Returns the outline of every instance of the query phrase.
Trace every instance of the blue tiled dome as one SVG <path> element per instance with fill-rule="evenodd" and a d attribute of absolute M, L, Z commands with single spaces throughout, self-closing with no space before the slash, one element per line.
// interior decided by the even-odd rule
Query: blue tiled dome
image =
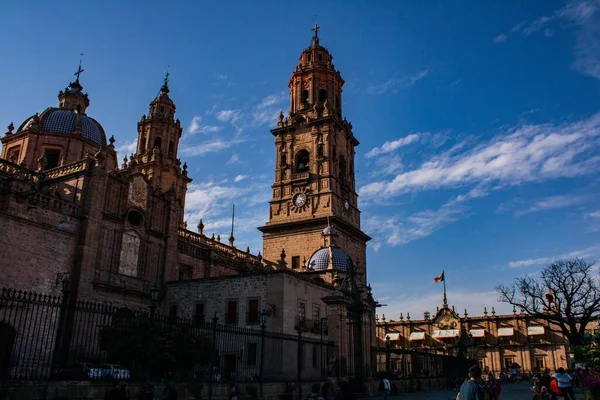
<path fill-rule="evenodd" d="M 101 146 L 107 146 L 106 137 L 103 129 L 99 123 L 94 119 L 83 114 L 79 114 L 70 110 L 54 108 L 49 108 L 39 116 L 41 132 L 56 133 L 65 133 L 70 134 L 75 132 L 78 117 L 81 124 L 81 136 Z M 34 117 L 30 117 L 18 130 L 28 129 L 33 122 Z"/>
<path fill-rule="evenodd" d="M 321 248 L 314 253 L 311 257 L 308 264 L 308 269 L 318 271 L 327 270 L 329 263 L 329 248 Z M 349 255 L 342 250 L 338 248 L 333 247 L 331 249 L 333 253 L 333 268 L 342 271 L 346 271 L 349 265 L 353 264 L 352 263 Z"/>

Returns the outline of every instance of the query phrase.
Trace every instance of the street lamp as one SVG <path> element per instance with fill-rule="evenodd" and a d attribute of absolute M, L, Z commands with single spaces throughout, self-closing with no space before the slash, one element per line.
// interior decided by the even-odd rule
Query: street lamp
<path fill-rule="evenodd" d="M 390 343 L 391 339 L 389 335 L 386 335 L 385 339 L 386 345 L 386 375 L 390 373 L 391 368 L 390 353 Z"/>
<path fill-rule="evenodd" d="M 156 309 L 157 307 L 156 302 L 158 301 L 161 290 L 160 286 L 156 284 L 153 284 L 150 290 L 151 303 L 149 307 L 150 311 L 149 317 L 149 321 L 148 338 L 146 342 L 146 349 L 145 353 L 146 359 L 146 380 L 150 380 L 150 343 L 152 338 Z"/>

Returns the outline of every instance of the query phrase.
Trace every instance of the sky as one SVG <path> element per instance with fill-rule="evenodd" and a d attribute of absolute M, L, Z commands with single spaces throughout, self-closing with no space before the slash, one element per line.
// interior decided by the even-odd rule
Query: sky
<path fill-rule="evenodd" d="M 167 68 L 170 73 L 170 89 L 184 130 L 179 153 L 194 180 L 187 193 L 186 220 L 193 231 L 202 217 L 207 234 L 229 235 L 233 202 L 236 210 L 235 246 L 255 253 L 263 248 L 258 227 L 267 222 L 275 155 L 274 140 L 269 130 L 275 127 L 278 113 L 290 109 L 287 83 L 303 49 L 309 46 L 315 20 L 320 26 L 321 45 L 327 47 L 346 82 L 343 93 L 344 113 L 359 141 L 355 163 L 362 229 L 373 238 L 368 244 L 367 274 L 375 296 L 384 306 L 377 312 L 395 320 L 401 311 L 417 318 L 441 304 L 442 286 L 432 279 L 445 270 L 449 301 L 461 314 L 481 315 L 484 306 L 506 313 L 512 308 L 498 303 L 494 287 L 524 275 L 535 275 L 553 259 L 580 256 L 592 262 L 600 257 L 600 0 L 458 1 L 271 1 L 108 2 L 42 1 L 0 1 L 0 55 L 1 123 L 18 125 L 27 117 L 57 103 L 57 93 L 72 80 L 83 52 L 82 85 L 92 101 L 87 113 L 102 124 L 108 136 L 115 135 L 119 159 L 135 150 L 136 124 L 160 89 Z"/>

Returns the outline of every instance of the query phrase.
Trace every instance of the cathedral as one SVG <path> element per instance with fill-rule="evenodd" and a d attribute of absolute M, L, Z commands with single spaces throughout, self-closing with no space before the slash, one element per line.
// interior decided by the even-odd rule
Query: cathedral
<path fill-rule="evenodd" d="M 196 231 L 189 230 L 184 219 L 187 186 L 193 179 L 178 154 L 183 129 L 176 115 L 176 104 L 170 96 L 168 76 L 137 125 L 137 151 L 118 162 L 114 139 L 92 115 L 91 102 L 81 82 L 81 64 L 74 81 L 58 93 L 58 105 L 38 112 L 17 126 L 11 123 L 1 140 L 0 169 L 0 270 L 2 287 L 58 295 L 66 281 L 71 299 L 110 303 L 132 308 L 148 308 L 151 288 L 160 287 L 159 313 L 198 320 L 216 319 L 230 325 L 243 327 L 257 324 L 260 313 L 268 315 L 267 331 L 287 334 L 301 332 L 308 337 L 322 338 L 324 333 L 336 346 L 331 362 L 340 377 L 368 378 L 374 369 L 371 351 L 376 342 L 375 302 L 367 278 L 366 245 L 370 237 L 361 230 L 354 171 L 355 148 L 359 143 L 343 113 L 342 89 L 344 82 L 328 50 L 321 45 L 316 25 L 310 46 L 303 51 L 289 81 L 290 109 L 274 120 L 275 168 L 268 220 L 259 229 L 263 237 L 263 250 L 257 254 L 236 247 L 233 235 L 226 240 L 205 235 L 201 220 Z"/>

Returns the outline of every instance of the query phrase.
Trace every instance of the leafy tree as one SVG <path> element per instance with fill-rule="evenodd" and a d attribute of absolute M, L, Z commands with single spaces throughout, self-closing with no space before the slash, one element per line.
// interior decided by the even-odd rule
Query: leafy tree
<path fill-rule="evenodd" d="M 585 330 L 588 324 L 600 316 L 600 285 L 597 273 L 594 272 L 593 264 L 579 258 L 564 260 L 557 260 L 543 269 L 539 279 L 528 276 L 517 278 L 513 284 L 508 286 L 502 285 L 495 286 L 501 301 L 519 307 L 526 313 L 534 317 L 551 322 L 549 330 L 561 333 L 568 339 L 572 346 L 579 346 L 583 344 Z"/>
<path fill-rule="evenodd" d="M 193 326 L 184 324 L 178 324 L 168 319 L 158 318 L 151 327 L 148 318 L 141 318 L 121 312 L 113 317 L 112 324 L 104 327 L 100 333 L 100 348 L 106 351 L 108 360 L 118 362 L 124 366 L 135 370 L 142 371 L 147 363 L 152 374 L 156 376 L 163 376 L 168 373 L 186 374 L 194 370 L 195 365 L 208 365 L 212 351 L 212 345 L 207 337 L 208 332 L 198 329 Z"/>

